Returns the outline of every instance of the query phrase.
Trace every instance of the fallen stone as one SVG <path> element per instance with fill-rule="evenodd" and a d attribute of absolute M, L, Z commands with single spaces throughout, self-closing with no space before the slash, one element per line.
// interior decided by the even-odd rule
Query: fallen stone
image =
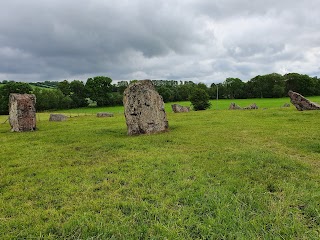
<path fill-rule="evenodd" d="M 320 110 L 320 105 L 316 103 L 310 101 L 306 98 L 300 94 L 292 91 L 290 90 L 288 93 L 289 96 L 291 100 L 291 102 L 297 109 L 297 110 L 301 111 L 308 110 Z"/>
<path fill-rule="evenodd" d="M 292 106 L 288 103 L 286 103 L 281 107 L 286 108 Z"/>
<path fill-rule="evenodd" d="M 234 103 L 231 103 L 229 107 L 229 110 L 234 110 L 243 109 L 241 107 Z"/>
<path fill-rule="evenodd" d="M 49 121 L 66 121 L 68 117 L 66 115 L 60 114 L 50 114 Z"/>
<path fill-rule="evenodd" d="M 243 108 L 244 109 L 258 109 L 258 106 L 254 103 L 248 106 Z"/>
<path fill-rule="evenodd" d="M 125 111 L 124 113 L 125 115 L 128 135 L 135 135 L 162 132 L 166 131 L 168 128 L 168 123 L 165 112 L 163 99 L 155 89 L 151 81 L 149 80 L 144 80 L 133 83 L 131 83 L 124 92 L 123 102 Z"/>
<path fill-rule="evenodd" d="M 97 117 L 113 117 L 114 116 L 113 113 L 103 112 L 99 112 L 98 114 L 97 112 Z"/>
<path fill-rule="evenodd" d="M 36 102 L 36 98 L 34 94 L 10 94 L 9 99 L 9 122 L 11 127 L 11 131 L 13 132 L 17 132 L 32 131 L 36 130 L 36 111 L 35 106 Z"/>
<path fill-rule="evenodd" d="M 179 104 L 175 104 L 171 105 L 171 106 L 174 113 L 186 112 L 190 112 L 190 107 L 178 105 Z"/>

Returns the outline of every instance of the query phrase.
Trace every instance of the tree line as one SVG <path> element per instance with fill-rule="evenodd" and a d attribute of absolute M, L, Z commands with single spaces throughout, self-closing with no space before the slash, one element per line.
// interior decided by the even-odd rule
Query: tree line
<path fill-rule="evenodd" d="M 208 95 L 210 99 L 223 99 L 227 98 L 232 99 L 255 98 L 278 98 L 287 96 L 287 92 L 290 90 L 296 91 L 305 96 L 320 95 L 320 79 L 297 73 L 290 73 L 283 75 L 275 73 L 264 75 L 259 75 L 245 82 L 238 78 L 228 78 L 223 82 L 217 84 L 213 83 L 209 86 L 202 83 L 195 83 L 191 81 L 161 80 L 152 80 L 156 89 L 163 98 L 165 102 L 186 101 L 190 100 L 192 93 L 200 89 L 203 94 Z M 66 80 L 59 82 L 53 81 L 49 81 L 34 83 L 28 83 L 9 81 L 4 80 L 0 86 L 0 114 L 8 114 L 8 98 L 10 93 L 31 93 L 35 94 L 37 99 L 36 108 L 39 111 L 58 109 L 63 109 L 85 107 L 94 102 L 98 106 L 108 106 L 121 105 L 124 91 L 131 82 L 137 80 L 127 81 L 120 81 L 114 84 L 111 78 L 103 76 L 97 76 L 92 78 L 87 79 L 86 83 L 79 80 L 74 80 L 70 82 Z"/>
<path fill-rule="evenodd" d="M 238 78 L 227 78 L 224 82 L 216 84 L 212 83 L 209 87 L 202 83 L 196 84 L 192 82 L 183 82 L 160 80 L 154 80 L 154 84 L 159 92 L 163 97 L 165 101 L 181 101 L 188 100 L 188 96 L 190 96 L 190 92 L 196 87 L 204 89 L 208 94 L 211 99 L 216 99 L 218 94 L 218 99 L 235 99 L 258 98 L 277 98 L 286 97 L 289 90 L 295 91 L 305 96 L 311 96 L 320 95 L 320 79 L 306 75 L 295 73 L 290 73 L 283 75 L 272 73 L 273 74 L 259 75 L 245 82 Z"/>

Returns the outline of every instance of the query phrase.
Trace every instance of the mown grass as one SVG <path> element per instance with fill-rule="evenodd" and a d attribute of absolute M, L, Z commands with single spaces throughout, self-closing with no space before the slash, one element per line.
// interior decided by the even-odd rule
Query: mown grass
<path fill-rule="evenodd" d="M 256 103 L 260 109 L 269 108 L 280 108 L 286 103 L 290 103 L 289 98 L 285 98 L 269 99 L 262 98 L 260 99 L 228 99 L 210 100 L 211 107 L 208 111 L 217 110 L 227 110 L 232 102 L 234 102 L 238 105 L 242 107 L 246 107 L 253 103 Z M 123 113 L 123 106 L 118 106 L 116 107 L 92 107 L 73 109 L 64 110 L 63 113 L 67 113 L 84 114 L 82 113 L 91 114 L 96 114 L 97 112 L 110 111 L 116 113 Z M 312 101 L 320 103 L 320 96 L 315 96 L 313 97 L 307 97 Z M 171 112 L 171 103 L 165 104 L 165 108 L 167 112 Z M 180 105 L 191 106 L 191 104 L 188 100 L 183 102 L 179 102 Z"/>
<path fill-rule="evenodd" d="M 292 108 L 280 108 L 288 99 L 276 100 L 269 99 L 256 102 L 259 107 L 268 109 L 231 111 L 210 109 L 206 111 L 173 114 L 166 105 L 170 129 L 167 133 L 131 137 L 126 135 L 126 127 L 122 107 L 100 109 L 94 108 L 65 111 L 74 116 L 65 122 L 48 122 L 48 113 L 38 113 L 38 131 L 25 133 L 10 133 L 8 123 L 0 125 L 0 239 L 42 238 L 47 239 L 253 239 L 320 239 L 320 132 L 319 127 L 320 111 L 299 112 Z M 107 110 L 116 114 L 113 118 L 97 118 L 91 113 Z M 253 100 L 237 101 L 240 106 L 249 105 Z M 221 109 L 231 103 L 220 101 Z M 1 115 L 0 122 L 4 122 L 6 117 Z"/>

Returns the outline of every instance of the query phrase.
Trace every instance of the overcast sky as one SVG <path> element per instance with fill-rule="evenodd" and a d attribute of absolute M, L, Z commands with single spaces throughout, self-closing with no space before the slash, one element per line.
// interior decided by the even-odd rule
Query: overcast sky
<path fill-rule="evenodd" d="M 108 76 L 115 80 L 150 79 L 163 79 L 190 80 L 203 83 L 222 82 L 228 77 L 238 77 L 245 82 L 255 76 L 275 72 L 279 73 L 296 72 L 320 77 L 320 0 L 293 1 L 289 0 L 158 0 L 116 0 L 10 0 L 1 2 L 0 15 L 0 81 L 6 79 L 19 81 L 72 80 L 77 79 L 85 81 L 87 78 L 99 75 Z"/>

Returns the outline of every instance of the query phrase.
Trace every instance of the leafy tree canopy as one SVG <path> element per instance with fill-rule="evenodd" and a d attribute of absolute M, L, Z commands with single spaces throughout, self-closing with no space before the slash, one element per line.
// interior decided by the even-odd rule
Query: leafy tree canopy
<path fill-rule="evenodd" d="M 23 94 L 28 93 L 28 94 L 32 92 L 32 88 L 28 83 L 10 81 L 0 88 L 0 114 L 8 114 L 9 108 L 8 106 L 9 102 L 9 97 L 10 93 L 16 93 Z"/>
<path fill-rule="evenodd" d="M 202 110 L 204 110 L 210 108 L 209 96 L 207 92 L 203 89 L 199 87 L 197 88 L 195 88 L 190 97 L 190 100 L 193 107 L 195 111 Z"/>
<path fill-rule="evenodd" d="M 93 78 L 89 78 L 86 83 L 85 87 L 89 95 L 91 100 L 96 101 L 98 106 L 107 106 L 110 104 L 111 100 L 112 84 L 111 86 L 112 80 L 112 79 L 108 77 L 102 76 L 97 76 Z"/>

